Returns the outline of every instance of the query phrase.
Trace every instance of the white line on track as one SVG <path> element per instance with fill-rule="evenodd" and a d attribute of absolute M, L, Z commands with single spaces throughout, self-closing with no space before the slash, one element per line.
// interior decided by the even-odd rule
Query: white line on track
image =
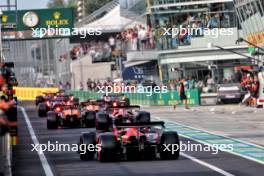
<path fill-rule="evenodd" d="M 200 129 L 187 125 L 182 124 L 169 120 L 164 119 L 167 122 L 172 123 L 177 125 L 181 125 L 186 127 L 189 128 L 196 130 L 202 131 L 207 133 L 211 133 L 211 134 L 220 136 L 226 138 L 226 139 L 235 140 L 239 142 L 243 143 L 257 147 L 261 148 L 263 149 L 264 147 L 259 145 L 255 144 L 245 141 L 226 136 L 223 134 L 221 134 L 214 132 L 202 129 Z M 227 151 L 224 152 L 230 153 L 237 156 L 253 161 L 258 163 L 263 164 L 263 161 L 260 161 L 251 157 L 246 156 L 242 154 L 227 150 Z M 204 144 L 208 144 L 208 143 L 201 140 L 198 140 L 182 134 L 178 134 L 181 136 L 195 141 Z M 161 118 L 159 117 L 155 115 L 156 116 L 151 116 L 159 120 L 163 119 Z"/>
<path fill-rule="evenodd" d="M 39 146 L 40 143 L 39 142 L 36 136 L 33 128 L 26 112 L 25 113 L 25 109 L 22 107 L 20 107 L 20 108 L 22 112 L 28 128 L 31 138 L 34 144 Z M 38 155 L 39 157 L 46 176 L 54 176 L 54 175 L 48 162 L 43 152 L 39 151 L 38 150 Z"/>
<path fill-rule="evenodd" d="M 185 153 L 181 152 L 180 155 L 193 161 L 194 162 L 195 162 L 208 168 L 210 168 L 210 169 L 215 171 L 225 176 L 234 176 L 234 175 L 224 170 L 213 165 L 198 159 L 192 156 Z M 156 116 L 153 118 L 155 118 L 159 120 L 162 119 Z"/>
<path fill-rule="evenodd" d="M 185 153 L 181 152 L 180 155 L 193 161 L 194 162 L 195 162 L 208 168 L 210 168 L 210 169 L 215 171 L 225 176 L 234 176 L 234 175 L 226 171 L 215 166 L 205 162 L 196 158 Z"/>

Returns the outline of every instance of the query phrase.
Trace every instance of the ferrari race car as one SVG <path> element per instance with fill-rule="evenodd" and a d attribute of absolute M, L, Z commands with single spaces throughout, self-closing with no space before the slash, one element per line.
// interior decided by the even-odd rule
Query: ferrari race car
<path fill-rule="evenodd" d="M 93 127 L 95 126 L 96 118 L 97 114 L 101 112 L 101 113 L 105 114 L 105 112 L 108 108 L 109 111 L 109 107 L 113 107 L 111 106 L 118 108 L 115 106 L 129 106 L 129 99 L 127 98 L 122 94 L 113 94 L 110 96 L 104 96 L 103 99 L 89 99 L 85 102 L 80 103 L 81 107 L 81 112 L 82 116 L 85 120 L 85 126 L 88 127 Z"/>
<path fill-rule="evenodd" d="M 123 94 L 110 94 L 106 95 L 102 95 L 104 96 L 102 98 L 104 102 L 108 105 L 112 106 L 114 103 L 119 106 L 121 105 L 124 106 L 129 106 L 130 104 L 130 99 L 128 98 Z"/>
<path fill-rule="evenodd" d="M 80 135 L 79 144 L 79 154 L 81 160 L 91 160 L 96 156 L 99 161 L 103 162 L 121 160 L 127 160 L 150 159 L 161 159 L 165 160 L 170 159 L 178 159 L 180 150 L 179 147 L 179 140 L 177 132 L 173 131 L 165 131 L 164 122 L 160 121 L 153 122 L 124 123 L 117 123 L 113 125 L 111 130 L 107 132 L 85 132 Z M 90 145 L 96 146 L 100 146 L 95 150 L 88 150 Z"/>
<path fill-rule="evenodd" d="M 95 127 L 95 123 L 96 115 L 100 110 L 101 112 L 104 106 L 104 102 L 100 100 L 90 99 L 86 100 L 88 101 L 82 102 L 80 103 L 81 111 L 81 115 L 84 120 L 84 123 L 86 127 Z"/>
<path fill-rule="evenodd" d="M 45 102 L 45 101 L 50 99 L 56 95 L 58 93 L 51 93 L 49 92 L 45 93 L 44 91 L 43 95 L 36 96 L 35 101 L 35 105 L 37 106 L 41 103 Z"/>
<path fill-rule="evenodd" d="M 96 130 L 104 131 L 108 131 L 112 124 L 113 124 L 117 122 L 122 123 L 131 122 L 135 123 L 140 122 L 150 122 L 150 113 L 145 111 L 140 111 L 140 106 L 135 105 L 133 106 L 117 106 L 117 104 L 113 103 L 113 106 L 109 107 L 108 107 L 103 111 L 97 112 L 95 122 Z"/>
<path fill-rule="evenodd" d="M 47 97 L 44 102 L 38 104 L 37 109 L 38 109 L 38 113 L 39 117 L 46 117 L 48 111 L 54 111 L 57 107 L 65 105 L 69 102 L 74 104 L 77 105 L 79 104 L 79 100 L 78 98 L 74 98 L 73 96 L 59 94 L 52 97 Z"/>
<path fill-rule="evenodd" d="M 71 128 L 76 127 L 91 127 L 87 125 L 90 125 L 90 116 L 82 116 L 81 114 L 81 110 L 78 105 L 77 105 L 73 103 L 69 102 L 65 105 L 58 106 L 53 110 L 55 111 L 49 111 L 47 114 L 47 129 L 56 129 L 59 127 L 67 127 Z"/>

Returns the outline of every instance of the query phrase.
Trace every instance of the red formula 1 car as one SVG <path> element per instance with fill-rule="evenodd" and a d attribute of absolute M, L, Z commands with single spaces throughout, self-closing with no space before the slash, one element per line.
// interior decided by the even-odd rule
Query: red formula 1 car
<path fill-rule="evenodd" d="M 77 105 L 79 104 L 79 99 L 74 97 L 75 96 L 70 95 L 66 95 L 62 92 L 54 94 L 49 94 L 48 92 L 47 96 L 44 97 L 44 101 L 38 104 L 37 108 L 38 110 L 38 116 L 41 117 L 46 117 L 48 112 L 51 111 L 53 111 L 58 107 L 65 105 L 69 102 L 74 104 Z"/>
<path fill-rule="evenodd" d="M 60 126 L 61 127 L 73 127 L 80 126 L 81 122 L 81 114 L 79 108 L 73 105 L 64 105 L 62 106 L 58 106 L 53 110 L 55 111 L 49 111 L 47 115 L 47 128 L 50 129 L 56 129 Z"/>
<path fill-rule="evenodd" d="M 36 96 L 35 101 L 35 105 L 38 106 L 39 104 L 44 102 L 50 99 L 56 95 L 58 93 L 46 92 L 41 93 L 44 95 Z"/>
<path fill-rule="evenodd" d="M 81 115 L 84 120 L 84 123 L 86 127 L 95 127 L 95 123 L 96 115 L 99 111 L 102 111 L 102 109 L 104 106 L 104 102 L 100 100 L 90 99 L 88 100 L 80 103 L 81 111 Z"/>
<path fill-rule="evenodd" d="M 134 122 L 132 123 L 141 122 L 150 122 L 150 113 L 145 111 L 141 111 L 140 108 L 141 107 L 136 105 L 130 106 L 118 106 L 114 101 L 113 106 L 109 107 L 108 107 L 103 111 L 97 112 L 95 122 L 96 130 L 103 131 L 108 131 L 112 124 L 117 122 L 119 123 Z"/>
<path fill-rule="evenodd" d="M 120 160 L 149 159 L 178 159 L 180 150 L 179 149 L 179 140 L 177 132 L 173 131 L 164 131 L 164 122 L 160 121 L 158 122 L 149 122 L 127 123 L 117 123 L 112 125 L 111 129 L 107 132 L 92 132 L 82 133 L 80 137 L 80 149 L 79 151 L 81 160 L 93 159 L 95 155 L 100 162 Z M 88 146 L 92 145 L 96 146 L 99 145 L 100 147 L 97 151 L 93 150 L 88 150 Z"/>

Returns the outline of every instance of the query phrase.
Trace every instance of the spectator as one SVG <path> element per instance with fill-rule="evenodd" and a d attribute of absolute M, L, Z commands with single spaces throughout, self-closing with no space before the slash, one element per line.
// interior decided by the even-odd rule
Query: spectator
<path fill-rule="evenodd" d="M 219 20 L 218 19 L 219 15 L 215 14 L 213 14 L 209 20 L 207 26 L 207 27 L 211 29 L 220 27 L 219 24 Z"/>
<path fill-rule="evenodd" d="M 66 85 L 66 89 L 69 90 L 71 89 L 71 85 L 67 80 Z"/>
<path fill-rule="evenodd" d="M 122 53 L 122 39 L 120 35 L 118 33 L 116 36 L 116 49 L 115 47 L 117 56 L 120 56 Z"/>
<path fill-rule="evenodd" d="M 58 89 L 59 87 L 59 90 L 64 90 L 65 88 L 65 87 L 61 81 L 59 83 Z"/>
<path fill-rule="evenodd" d="M 211 75 L 208 75 L 207 78 L 207 87 L 209 92 L 212 91 L 215 83 L 213 77 L 212 79 Z"/>
<path fill-rule="evenodd" d="M 81 82 L 80 81 L 79 90 L 81 91 L 85 90 L 84 89 L 83 83 Z"/>
<path fill-rule="evenodd" d="M 190 76 L 188 82 L 188 88 L 190 89 L 194 89 L 195 87 L 195 82 L 194 78 Z"/>
<path fill-rule="evenodd" d="M 140 49 L 143 50 L 146 48 L 147 36 L 147 32 L 145 28 L 146 27 L 141 26 L 139 30 L 138 35 L 140 42 Z"/>
<path fill-rule="evenodd" d="M 178 91 L 180 99 L 180 102 L 179 102 L 175 103 L 173 107 L 175 111 L 177 105 L 179 105 L 179 103 L 182 103 L 183 101 L 185 109 L 189 109 L 188 104 L 187 97 L 185 93 L 185 87 L 184 85 L 185 79 L 182 79 L 182 81 L 180 83 Z"/>
<path fill-rule="evenodd" d="M 109 44 L 111 48 L 112 53 L 113 52 L 115 48 L 116 42 L 114 37 L 113 36 L 109 36 L 111 37 L 108 39 Z"/>
<path fill-rule="evenodd" d="M 254 76 L 251 88 L 252 103 L 255 107 L 257 104 L 257 100 L 259 96 L 259 91 L 260 83 L 259 83 L 257 75 L 254 75 Z"/>

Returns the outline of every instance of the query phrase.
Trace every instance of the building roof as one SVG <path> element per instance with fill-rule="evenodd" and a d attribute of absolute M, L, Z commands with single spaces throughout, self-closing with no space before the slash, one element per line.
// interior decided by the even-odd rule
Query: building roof
<path fill-rule="evenodd" d="M 121 32 L 125 26 L 133 22 L 129 19 L 121 16 L 120 13 L 120 5 L 118 5 L 115 7 L 110 11 L 102 17 L 92 22 L 81 27 L 82 28 L 101 28 L 103 33 L 112 32 Z"/>

